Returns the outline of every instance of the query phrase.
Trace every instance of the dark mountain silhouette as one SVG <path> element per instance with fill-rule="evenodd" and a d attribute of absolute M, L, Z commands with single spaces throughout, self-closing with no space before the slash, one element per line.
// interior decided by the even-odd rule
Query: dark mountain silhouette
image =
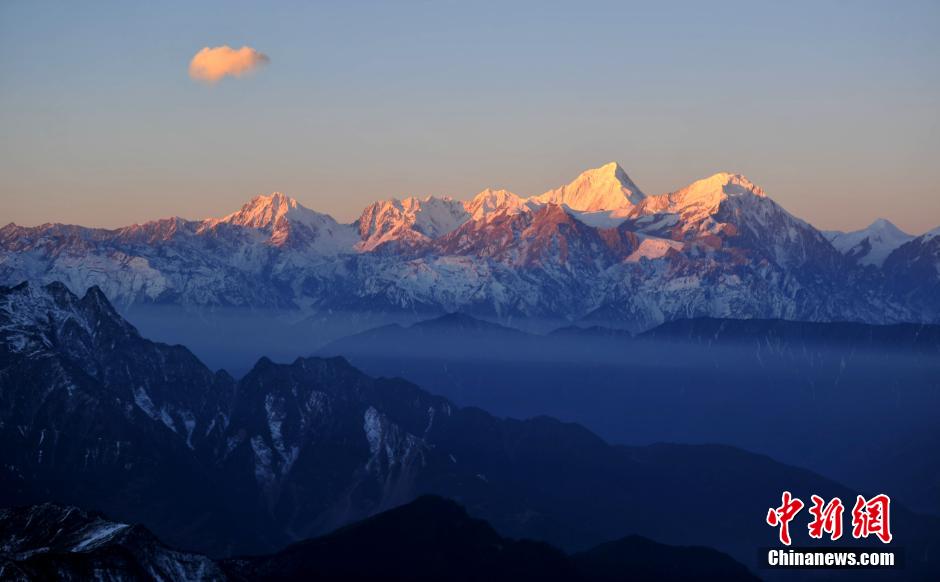
<path fill-rule="evenodd" d="M 291 579 L 370 580 L 575 580 L 575 571 L 564 553 L 544 543 L 510 540 L 502 537 L 485 521 L 471 518 L 464 509 L 452 501 L 425 495 L 405 505 L 342 528 L 325 536 L 297 543 L 270 556 L 227 560 L 222 566 L 237 580 Z"/>
<path fill-rule="evenodd" d="M 433 496 L 423 496 L 408 504 L 343 528 L 329 535 L 295 544 L 271 556 L 228 560 L 222 565 L 233 578 L 246 580 L 323 578 L 333 580 L 559 580 L 601 581 L 635 579 L 679 580 L 705 577 L 730 581 L 757 579 L 744 566 L 725 555 L 707 548 L 686 548 L 663 545 L 638 536 L 632 536 L 608 543 L 570 557 L 545 543 L 503 538 L 486 522 L 470 517 L 464 509 L 452 501 Z"/>
<path fill-rule="evenodd" d="M 433 496 L 424 496 L 404 505 L 349 525 L 324 536 L 297 543 L 273 554 L 214 561 L 204 556 L 168 548 L 143 526 L 114 522 L 99 514 L 52 504 L 0 510 L 0 576 L 5 580 L 78 580 L 82 579 L 203 581 L 220 580 L 452 580 L 456 581 L 531 580 L 599 581 L 633 579 L 680 580 L 703 576 L 730 581 L 757 580 L 744 566 L 714 549 L 666 546 L 634 535 L 570 557 L 547 543 L 503 538 L 487 522 L 472 518 L 456 502 Z"/>
<path fill-rule="evenodd" d="M 641 580 L 655 580 L 663 582 L 674 582 L 684 580 L 758 580 L 744 566 L 709 548 L 665 546 L 639 536 L 629 536 L 622 539 L 602 544 L 589 550 L 573 555 L 571 559 L 581 579 L 612 582 L 630 579 Z"/>
<path fill-rule="evenodd" d="M 693 319 L 670 322 L 635 337 L 607 328 L 564 328 L 544 336 L 502 329 L 469 333 L 467 324 L 449 328 L 441 318 L 404 327 L 381 328 L 340 339 L 317 351 L 322 355 L 344 357 L 369 374 L 405 378 L 465 406 L 478 406 L 498 415 L 525 417 L 542 414 L 581 423 L 611 442 L 636 444 L 662 442 L 725 443 L 768 454 L 777 459 L 811 469 L 865 489 L 890 491 L 896 498 L 920 510 L 940 515 L 940 461 L 934 453 L 940 446 L 940 430 L 931 411 L 940 406 L 940 326 L 912 324 L 882 326 L 843 322 L 825 323 L 772 320 Z"/>
<path fill-rule="evenodd" d="M 270 552 L 291 542 L 314 537 L 430 493 L 456 500 L 475 516 L 488 521 L 501 536 L 546 541 L 571 552 L 633 534 L 676 545 L 708 545 L 753 565 L 757 548 L 773 544 L 777 534 L 762 521 L 768 507 L 778 503 L 782 486 L 798 495 L 853 498 L 855 491 L 812 473 L 729 447 L 673 445 L 637 447 L 612 446 L 582 426 L 544 417 L 521 420 L 497 418 L 477 408 L 461 408 L 404 380 L 368 377 L 341 358 L 301 358 L 288 365 L 262 359 L 241 381 L 209 371 L 185 349 L 143 340 L 93 289 L 81 300 L 59 285 L 26 285 L 0 289 L 0 422 L 4 446 L 0 451 L 0 501 L 7 506 L 49 501 L 97 508 L 123 522 L 143 524 L 172 545 L 218 556 Z M 912 513 L 898 503 L 891 516 L 908 556 L 908 573 L 934 573 L 940 523 Z"/>

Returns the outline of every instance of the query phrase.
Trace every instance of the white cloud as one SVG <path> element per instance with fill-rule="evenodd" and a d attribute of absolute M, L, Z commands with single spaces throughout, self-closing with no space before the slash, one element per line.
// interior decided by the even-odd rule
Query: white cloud
<path fill-rule="evenodd" d="M 268 56 L 248 46 L 244 46 L 239 49 L 234 49 L 226 45 L 217 47 L 206 47 L 200 50 L 192 59 L 189 66 L 189 74 L 191 78 L 212 84 L 217 82 L 226 76 L 241 77 L 267 64 L 270 60 Z"/>

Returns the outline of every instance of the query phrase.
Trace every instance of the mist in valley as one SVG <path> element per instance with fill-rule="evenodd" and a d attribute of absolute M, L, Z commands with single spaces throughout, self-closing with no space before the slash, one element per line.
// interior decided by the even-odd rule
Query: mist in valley
<path fill-rule="evenodd" d="M 500 416 L 522 418 L 544 415 L 580 423 L 612 443 L 635 445 L 656 443 L 727 444 L 760 453 L 869 491 L 885 491 L 917 510 L 940 515 L 940 463 L 933 454 L 940 446 L 936 415 L 940 400 L 940 334 L 935 326 L 868 326 L 842 323 L 820 324 L 762 321 L 714 323 L 675 322 L 636 336 L 615 329 L 565 327 L 540 335 L 457 314 L 433 317 L 426 313 L 338 312 L 303 319 L 284 313 L 222 309 L 196 316 L 176 307 L 150 306 L 126 314 L 145 336 L 158 341 L 184 344 L 213 369 L 223 368 L 236 377 L 246 374 L 263 355 L 277 362 L 289 362 L 303 355 L 342 356 L 371 376 L 402 377 L 461 406 L 475 406 Z"/>
<path fill-rule="evenodd" d="M 332 343 L 318 351 L 323 355 L 341 355 L 371 375 L 403 377 L 466 406 L 477 406 L 497 415 L 525 418 L 541 414 L 581 423 L 611 442 L 638 445 L 660 442 L 727 444 L 758 452 L 870 491 L 887 491 L 917 510 L 940 514 L 940 463 L 932 453 L 940 444 L 936 413 L 940 400 L 940 363 L 937 328 L 909 326 L 879 328 L 849 324 L 801 324 L 781 336 L 772 329 L 774 322 L 715 337 L 685 330 L 656 330 L 634 337 L 615 330 L 567 328 L 541 337 L 452 316 L 408 328 L 389 326 Z"/>

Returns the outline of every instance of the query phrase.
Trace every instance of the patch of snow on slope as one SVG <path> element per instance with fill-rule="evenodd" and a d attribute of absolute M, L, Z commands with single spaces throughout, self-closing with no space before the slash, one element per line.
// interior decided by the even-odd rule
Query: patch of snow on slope
<path fill-rule="evenodd" d="M 71 552 L 80 552 L 92 550 L 113 538 L 116 535 L 129 527 L 127 524 L 107 522 L 100 522 L 100 523 L 90 527 L 90 530 L 81 541 L 71 548 Z"/>
<path fill-rule="evenodd" d="M 265 443 L 261 436 L 256 436 L 251 438 L 250 442 L 255 458 L 255 466 L 254 471 L 257 482 L 261 485 L 268 485 L 274 481 L 275 475 L 273 468 L 273 452 Z"/>
<path fill-rule="evenodd" d="M 622 209 L 595 211 L 593 212 L 581 212 L 570 210 L 570 214 L 584 224 L 597 228 L 613 228 L 618 226 L 624 222 L 628 217 L 630 213 L 630 208 L 620 208 Z"/>
<path fill-rule="evenodd" d="M 165 405 L 160 409 L 160 420 L 171 430 L 175 433 L 177 430 L 174 420 L 171 413 Z"/>
<path fill-rule="evenodd" d="M 659 238 L 647 237 L 642 240 L 636 250 L 625 259 L 626 262 L 639 262 L 642 258 L 652 260 L 664 257 L 671 250 L 680 251 L 684 245 L 680 242 Z"/>
<path fill-rule="evenodd" d="M 386 466 L 390 468 L 399 465 L 406 465 L 413 461 L 416 455 L 420 455 L 420 446 L 423 442 L 412 434 L 405 432 L 377 410 L 371 406 L 364 412 L 364 420 L 363 429 L 370 448 L 370 458 L 366 464 L 366 469 L 377 472 L 381 470 L 384 460 Z"/>
<path fill-rule="evenodd" d="M 373 457 L 379 453 L 382 443 L 382 426 L 380 414 L 374 407 L 370 406 L 366 411 L 364 415 L 364 431 L 370 448 L 370 452 Z"/>
<path fill-rule="evenodd" d="M 149 395 L 143 386 L 138 386 L 133 389 L 133 393 L 135 404 L 148 416 L 152 419 L 156 420 L 158 416 L 156 412 L 155 407 Z"/>
<path fill-rule="evenodd" d="M 265 398 L 265 408 L 269 430 L 274 447 L 282 461 L 280 468 L 280 472 L 282 476 L 287 474 L 299 455 L 299 447 L 295 446 L 288 447 L 285 441 L 282 429 L 284 421 L 287 415 L 283 401 L 276 398 L 273 394 L 268 394 Z"/>

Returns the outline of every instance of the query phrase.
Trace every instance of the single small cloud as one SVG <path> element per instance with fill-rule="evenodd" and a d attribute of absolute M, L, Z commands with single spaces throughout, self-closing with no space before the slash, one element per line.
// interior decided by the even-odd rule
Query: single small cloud
<path fill-rule="evenodd" d="M 244 46 L 236 50 L 226 45 L 217 47 L 206 47 L 200 50 L 192 59 L 189 66 L 189 75 L 193 79 L 212 84 L 217 82 L 226 76 L 240 77 L 253 71 L 271 62 L 268 56 L 248 46 Z"/>

